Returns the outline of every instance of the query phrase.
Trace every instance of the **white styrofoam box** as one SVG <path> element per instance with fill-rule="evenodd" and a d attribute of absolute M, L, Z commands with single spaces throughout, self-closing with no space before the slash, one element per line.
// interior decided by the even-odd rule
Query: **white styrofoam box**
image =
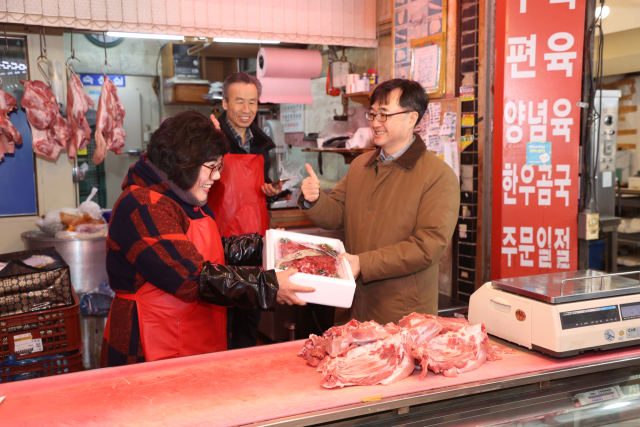
<path fill-rule="evenodd" d="M 296 293 L 304 302 L 344 308 L 351 308 L 356 286 L 353 275 L 347 260 L 341 259 L 343 271 L 348 277 L 347 279 L 339 279 L 303 273 L 297 273 L 290 277 L 291 282 L 298 285 L 311 287 L 315 288 L 315 292 L 307 293 Z M 298 242 L 330 245 L 340 254 L 345 252 L 343 243 L 339 240 L 318 236 L 271 229 L 266 231 L 263 261 L 263 267 L 268 270 L 275 269 L 276 255 L 276 245 L 280 238 L 286 238 Z M 275 270 L 278 272 L 283 270 Z"/>
<path fill-rule="evenodd" d="M 360 127 L 356 132 L 352 138 L 348 140 L 346 144 L 346 148 L 350 149 L 357 148 L 363 148 L 368 147 L 373 145 L 373 135 L 372 131 L 370 127 Z"/>

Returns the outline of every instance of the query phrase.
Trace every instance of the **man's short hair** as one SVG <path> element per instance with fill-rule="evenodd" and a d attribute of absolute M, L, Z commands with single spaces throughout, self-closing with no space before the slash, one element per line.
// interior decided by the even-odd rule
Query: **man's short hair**
<path fill-rule="evenodd" d="M 391 79 L 380 84 L 376 87 L 371 96 L 371 105 L 377 102 L 381 105 L 388 105 L 390 101 L 390 94 L 396 89 L 400 89 L 401 93 L 399 101 L 399 106 L 418 112 L 418 119 L 415 126 L 420 122 L 428 108 L 429 99 L 422 86 L 417 82 L 404 79 Z"/>
<path fill-rule="evenodd" d="M 147 159 L 167 175 L 182 190 L 189 190 L 195 185 L 203 163 L 217 160 L 229 152 L 229 144 L 224 134 L 215 128 L 210 118 L 197 111 L 187 110 L 164 120 L 159 127 L 152 135 L 147 150 Z"/>
<path fill-rule="evenodd" d="M 262 90 L 261 84 L 258 78 L 247 73 L 243 72 L 238 72 L 240 73 L 235 73 L 226 78 L 223 84 L 223 88 L 222 93 L 223 98 L 229 101 L 228 94 L 228 89 L 231 84 L 236 83 L 242 83 L 253 84 L 256 88 L 258 92 L 258 98 L 260 98 Z"/>

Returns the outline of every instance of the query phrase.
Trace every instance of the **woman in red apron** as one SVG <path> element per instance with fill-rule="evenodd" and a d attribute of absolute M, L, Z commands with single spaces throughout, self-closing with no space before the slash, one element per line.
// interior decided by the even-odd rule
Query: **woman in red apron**
<path fill-rule="evenodd" d="M 206 201 L 211 187 L 220 176 L 224 165 L 222 158 L 228 150 L 228 143 L 206 116 L 194 111 L 188 111 L 165 120 L 152 137 L 147 151 L 129 171 L 122 185 L 123 192 L 113 208 L 107 240 L 107 271 L 111 288 L 116 292 L 105 331 L 100 366 L 114 366 L 226 350 L 226 305 L 236 305 L 249 308 L 274 309 L 275 302 L 305 305 L 294 293 L 314 290 L 292 284 L 287 278 L 296 271 L 281 272 L 263 271 L 259 266 L 262 259 L 262 240 L 258 234 L 222 238 Z"/>

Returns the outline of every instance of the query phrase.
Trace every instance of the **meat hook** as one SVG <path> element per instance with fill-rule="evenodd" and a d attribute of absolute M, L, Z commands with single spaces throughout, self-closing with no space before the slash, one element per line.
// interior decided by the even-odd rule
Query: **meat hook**
<path fill-rule="evenodd" d="M 65 63 L 67 67 L 71 72 L 73 74 L 77 77 L 77 75 L 74 70 L 72 64 L 69 62 L 72 60 L 76 60 L 80 62 L 81 62 L 80 59 L 76 58 L 75 55 L 75 51 L 73 47 L 73 29 L 71 29 L 71 55 L 68 59 L 67 57 L 66 63 Z"/>
<path fill-rule="evenodd" d="M 47 52 L 46 44 L 45 31 L 44 27 L 41 27 L 40 32 L 40 50 L 41 52 L 40 57 L 42 57 L 46 58 Z"/>
<path fill-rule="evenodd" d="M 104 47 L 105 59 L 104 64 L 100 66 L 100 69 L 104 76 L 105 75 L 106 77 L 106 74 L 103 68 L 105 66 L 111 66 L 109 63 L 108 65 L 107 56 L 106 33 L 107 32 L 103 32 L 103 43 Z"/>
<path fill-rule="evenodd" d="M 5 49 L 5 53 L 8 53 L 8 48 L 9 50 L 8 44 L 8 40 L 6 30 L 6 25 L 3 25 L 4 32 L 5 46 L 4 51 Z"/>
<path fill-rule="evenodd" d="M 81 62 L 80 59 L 79 59 L 75 57 L 75 51 L 73 45 L 73 30 L 72 28 L 70 32 L 71 38 L 71 55 L 68 59 L 67 57 L 67 62 L 72 59 Z"/>
<path fill-rule="evenodd" d="M 37 66 L 39 70 L 45 79 L 49 87 L 51 87 L 51 82 L 48 75 L 45 72 L 41 65 L 41 60 L 43 60 L 46 62 L 48 62 L 47 57 L 42 55 L 37 58 Z"/>

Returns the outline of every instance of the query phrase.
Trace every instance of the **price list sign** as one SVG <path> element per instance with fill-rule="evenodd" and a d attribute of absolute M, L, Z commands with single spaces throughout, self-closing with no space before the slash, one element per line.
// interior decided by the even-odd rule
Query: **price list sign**
<path fill-rule="evenodd" d="M 496 0 L 496 55 L 494 128 L 494 177 L 492 217 L 492 279 L 505 278 L 577 269 L 577 221 L 579 190 L 579 170 L 578 155 L 580 135 L 580 110 L 575 104 L 580 101 L 582 81 L 582 59 L 586 0 Z"/>

